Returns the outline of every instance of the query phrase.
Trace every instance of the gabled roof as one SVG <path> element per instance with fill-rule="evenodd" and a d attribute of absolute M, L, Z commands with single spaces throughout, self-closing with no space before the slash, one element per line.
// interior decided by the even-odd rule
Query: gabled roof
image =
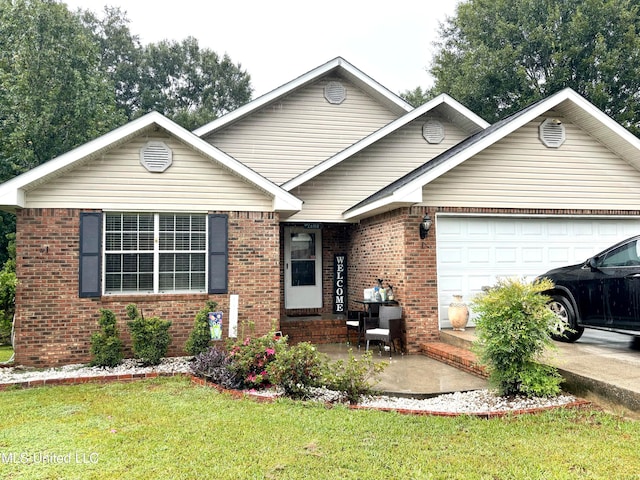
<path fill-rule="evenodd" d="M 496 123 L 484 130 L 466 139 L 344 212 L 345 220 L 355 220 L 400 207 L 422 202 L 422 187 L 426 185 L 470 158 L 486 149 L 524 125 L 551 110 L 565 117 L 587 132 L 610 150 L 640 170 L 640 140 L 619 124 L 569 87 L 520 111 Z"/>
<path fill-rule="evenodd" d="M 282 187 L 288 191 L 306 182 L 373 144 L 389 135 L 428 112 L 435 110 L 470 134 L 474 134 L 487 128 L 489 124 L 451 97 L 445 94 L 441 94 L 417 108 L 404 115 L 330 158 L 283 184 Z"/>
<path fill-rule="evenodd" d="M 161 129 L 180 140 L 200 154 L 214 161 L 225 169 L 273 198 L 273 210 L 284 212 L 296 212 L 302 208 L 302 201 L 236 160 L 157 112 L 152 112 L 47 162 L 0 185 L 0 206 L 12 208 L 25 207 L 25 195 L 26 191 L 57 177 L 89 161 L 145 132 Z"/>
<path fill-rule="evenodd" d="M 193 133 L 199 137 L 203 137 L 213 132 L 229 125 L 274 102 L 278 101 L 283 97 L 329 74 L 336 74 L 350 81 L 394 112 L 401 115 L 413 109 L 411 105 L 342 58 L 338 57 L 306 73 L 260 97 L 209 123 L 197 129 Z"/>

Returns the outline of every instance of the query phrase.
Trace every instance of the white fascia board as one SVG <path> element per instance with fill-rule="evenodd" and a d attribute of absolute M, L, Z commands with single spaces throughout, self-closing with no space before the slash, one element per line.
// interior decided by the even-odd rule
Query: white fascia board
<path fill-rule="evenodd" d="M 565 89 L 550 97 L 523 115 L 504 125 L 491 134 L 460 152 L 442 164 L 430 170 L 399 188 L 389 195 L 350 212 L 345 218 L 363 217 L 369 215 L 374 211 L 378 211 L 384 208 L 389 208 L 392 204 L 409 202 L 418 203 L 422 201 L 422 187 L 428 184 L 475 155 L 481 152 L 519 128 L 543 114 L 565 100 L 569 99 L 583 106 L 587 102 L 570 89 Z M 595 110 L 599 110 L 592 106 Z"/>
<path fill-rule="evenodd" d="M 157 112 L 152 112 L 89 142 L 69 152 L 51 160 L 0 185 L 0 198 L 15 201 L 11 204 L 1 203 L 1 205 L 24 206 L 24 187 L 49 176 L 73 167 L 77 163 L 94 153 L 108 148 L 115 143 L 130 136 L 134 136 L 139 132 L 154 124 L 158 126 L 204 155 L 214 160 L 228 170 L 244 179 L 258 188 L 274 197 L 274 203 L 287 205 L 289 210 L 297 206 L 297 210 L 301 209 L 302 201 L 268 180 L 254 171 Z"/>
<path fill-rule="evenodd" d="M 380 199 L 344 214 L 343 218 L 348 221 L 352 221 L 357 220 L 371 216 L 375 214 L 384 212 L 405 206 L 409 206 L 422 202 L 423 198 L 421 187 L 412 191 L 395 192 L 388 196 Z"/>
<path fill-rule="evenodd" d="M 384 138 L 404 126 L 442 104 L 446 104 L 453 108 L 461 114 L 466 116 L 484 130 L 490 125 L 451 97 L 445 94 L 441 94 L 397 119 L 393 121 L 366 137 L 323 162 L 313 167 L 294 178 L 282 184 L 282 188 L 289 191 L 303 184 L 340 163 L 350 157 L 360 152 L 369 146 Z"/>
<path fill-rule="evenodd" d="M 95 153 L 107 148 L 114 143 L 135 133 L 149 126 L 160 118 L 164 118 L 160 114 L 153 112 L 126 124 L 108 133 L 86 143 L 70 151 L 52 159 L 22 174 L 15 177 L 0 185 L 0 198 L 14 198 L 16 202 L 13 206 L 20 207 L 24 206 L 24 193 L 22 189 L 49 176 L 73 167 L 78 162 Z"/>
<path fill-rule="evenodd" d="M 630 144 L 640 151 L 640 139 L 619 123 L 610 117 L 605 113 L 590 102 L 572 90 L 569 90 L 568 94 L 568 98 L 588 113 L 605 127 L 610 129 L 614 133 L 619 136 L 621 140 Z"/>
<path fill-rule="evenodd" d="M 229 170 L 275 198 L 273 204 L 275 210 L 298 211 L 302 209 L 302 201 L 245 165 L 219 149 L 165 117 L 160 116 L 159 125 L 186 143 Z"/>
<path fill-rule="evenodd" d="M 193 131 L 195 135 L 202 137 L 242 118 L 285 95 L 319 78 L 334 69 L 340 67 L 348 74 L 375 90 L 381 95 L 405 111 L 410 111 L 413 107 L 398 96 L 376 82 L 341 57 L 336 57 L 328 62 L 261 96 L 256 99 Z"/>

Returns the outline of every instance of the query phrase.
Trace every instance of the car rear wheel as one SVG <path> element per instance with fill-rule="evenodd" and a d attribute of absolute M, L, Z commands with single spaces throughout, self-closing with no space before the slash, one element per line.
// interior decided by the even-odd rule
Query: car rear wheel
<path fill-rule="evenodd" d="M 575 342 L 583 335 L 584 327 L 577 326 L 577 320 L 575 312 L 571 304 L 567 298 L 561 295 L 552 295 L 551 300 L 547 305 L 550 310 L 556 315 L 557 321 L 554 323 L 551 336 L 555 340 L 566 342 Z"/>

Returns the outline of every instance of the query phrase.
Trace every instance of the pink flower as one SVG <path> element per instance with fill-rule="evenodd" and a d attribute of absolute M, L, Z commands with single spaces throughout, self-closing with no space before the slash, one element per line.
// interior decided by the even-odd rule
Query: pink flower
<path fill-rule="evenodd" d="M 275 349 L 271 348 L 267 348 L 266 350 L 266 354 L 269 355 L 274 355 L 275 353 Z"/>

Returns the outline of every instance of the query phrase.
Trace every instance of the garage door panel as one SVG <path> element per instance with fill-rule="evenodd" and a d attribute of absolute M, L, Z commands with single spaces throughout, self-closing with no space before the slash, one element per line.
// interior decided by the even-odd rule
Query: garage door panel
<path fill-rule="evenodd" d="M 517 257 L 517 249 L 508 247 L 499 247 L 495 249 L 495 263 L 507 263 L 512 264 L 516 261 Z"/>
<path fill-rule="evenodd" d="M 482 291 L 483 287 L 494 285 L 498 279 L 511 277 L 531 279 L 553 268 L 582 262 L 610 245 L 640 233 L 640 218 L 621 219 L 558 217 L 456 217 L 438 216 L 436 220 L 437 226 L 437 260 L 440 320 L 441 327 L 448 328 L 447 308 L 454 294 L 462 294 L 466 302 Z"/>
<path fill-rule="evenodd" d="M 531 263 L 540 264 L 544 259 L 544 249 L 541 247 L 524 247 L 521 249 L 522 253 L 522 262 L 526 264 L 527 263 Z"/>

